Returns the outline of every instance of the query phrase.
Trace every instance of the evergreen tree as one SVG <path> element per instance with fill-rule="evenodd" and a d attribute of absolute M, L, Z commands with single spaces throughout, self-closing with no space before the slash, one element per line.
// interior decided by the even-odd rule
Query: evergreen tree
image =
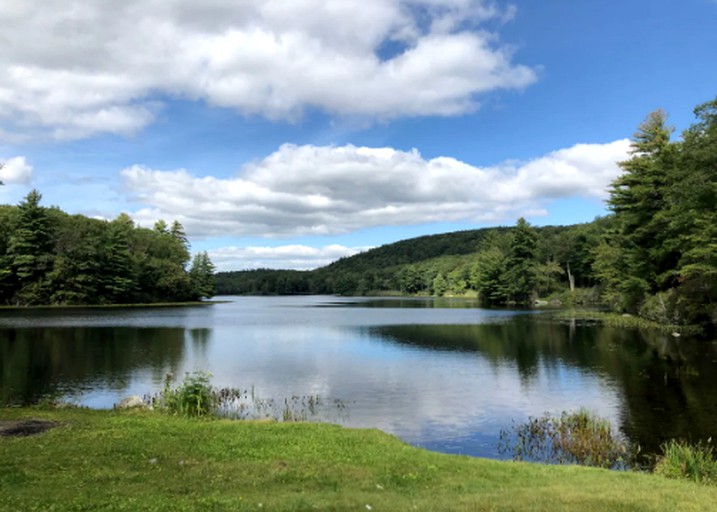
<path fill-rule="evenodd" d="M 713 326 L 717 324 L 717 152 L 717 100 L 698 106 L 695 111 L 698 122 L 684 132 L 682 142 L 670 143 L 664 115 L 661 111 L 651 113 L 635 135 L 631 159 L 621 164 L 625 172 L 615 183 L 611 191 L 610 205 L 615 214 L 615 230 L 598 246 L 594 268 L 603 281 L 605 298 L 618 309 L 641 313 L 651 318 Z"/>
<path fill-rule="evenodd" d="M 495 246 L 491 246 L 477 254 L 476 260 L 471 269 L 470 276 L 470 281 L 472 288 L 478 292 L 480 300 L 486 304 L 498 304 L 506 302 L 508 298 L 508 294 L 504 278 L 506 268 L 507 260 L 506 256 L 500 248 Z"/>
<path fill-rule="evenodd" d="M 45 288 L 44 279 L 52 264 L 49 219 L 46 210 L 39 204 L 43 196 L 36 190 L 32 190 L 18 206 L 19 213 L 18 224 L 10 238 L 8 246 L 8 254 L 10 267 L 16 281 L 16 291 L 12 301 L 16 303 L 27 304 L 38 304 L 47 303 L 48 297 Z"/>
<path fill-rule="evenodd" d="M 434 295 L 441 297 L 448 291 L 448 283 L 443 273 L 439 272 L 434 279 L 432 285 Z"/>
<path fill-rule="evenodd" d="M 215 295 L 216 291 L 215 274 L 215 268 L 206 252 L 201 252 L 194 256 L 189 273 L 190 281 L 193 295 L 197 298 L 210 298 Z"/>
<path fill-rule="evenodd" d="M 62 216 L 53 232 L 54 262 L 52 270 L 46 275 L 50 295 L 49 299 L 51 304 L 96 304 L 105 302 L 101 284 L 105 270 L 102 257 L 103 236 L 106 222 L 81 216 Z"/>
<path fill-rule="evenodd" d="M 132 235 L 134 228 L 134 223 L 127 214 L 122 213 L 107 226 L 105 249 L 104 253 L 102 293 L 109 303 L 129 303 L 134 302 L 134 294 L 136 289 L 135 280 L 135 272 L 131 248 Z"/>
<path fill-rule="evenodd" d="M 536 287 L 536 278 L 535 257 L 537 242 L 537 237 L 534 230 L 524 218 L 520 218 L 517 222 L 513 235 L 504 275 L 508 300 L 518 303 L 528 303 Z"/>
<path fill-rule="evenodd" d="M 673 224 L 674 244 L 680 248 L 680 257 L 675 270 L 677 286 L 674 304 L 677 314 L 684 322 L 717 325 L 717 99 L 698 106 L 694 112 L 699 121 L 683 133 L 678 170 L 674 178 L 674 183 L 669 192 L 669 216 Z"/>
<path fill-rule="evenodd" d="M 658 110 L 649 114 L 633 137 L 630 159 L 619 164 L 625 172 L 613 182 L 609 203 L 618 223 L 608 243 L 618 251 L 618 263 L 621 267 L 618 275 L 613 276 L 613 281 L 606 283 L 607 294 L 619 294 L 620 301 L 613 301 L 620 309 L 635 312 L 646 296 L 670 285 L 667 279 L 669 267 L 674 264 L 675 256 L 667 240 L 670 224 L 665 196 L 670 184 L 670 175 L 675 156 L 674 146 L 670 145 L 671 129 L 666 126 L 666 114 Z"/>

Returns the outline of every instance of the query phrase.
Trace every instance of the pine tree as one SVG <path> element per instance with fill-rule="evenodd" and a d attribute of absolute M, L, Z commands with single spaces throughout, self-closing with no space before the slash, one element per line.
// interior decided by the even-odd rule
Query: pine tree
<path fill-rule="evenodd" d="M 193 259 L 189 274 L 192 292 L 195 298 L 210 298 L 215 295 L 216 290 L 215 277 L 215 268 L 206 252 L 202 252 L 195 255 Z"/>
<path fill-rule="evenodd" d="M 679 317 L 683 322 L 717 325 L 717 99 L 698 106 L 694 112 L 699 121 L 683 133 L 683 142 L 680 147 L 679 171 L 674 178 L 674 183 L 668 193 L 670 208 L 668 213 L 674 226 L 672 231 L 676 245 L 680 248 L 680 257 L 674 272 L 678 283 L 674 306 Z"/>
<path fill-rule="evenodd" d="M 43 280 L 46 274 L 50 269 L 52 261 L 50 253 L 51 245 L 48 214 L 44 208 L 40 206 L 41 194 L 36 190 L 32 190 L 18 206 L 19 212 L 18 224 L 9 241 L 8 248 L 9 264 L 17 282 L 16 291 L 13 302 L 24 304 L 37 304 L 46 303 L 48 298 L 45 293 Z"/>
<path fill-rule="evenodd" d="M 611 301 L 620 309 L 635 312 L 646 295 L 669 287 L 669 268 L 674 265 L 676 255 L 669 241 L 670 223 L 665 195 L 670 184 L 670 177 L 675 157 L 675 148 L 670 143 L 671 128 L 666 126 L 666 114 L 660 109 L 649 114 L 633 137 L 631 158 L 619 164 L 625 172 L 613 182 L 609 204 L 617 219 L 617 228 L 605 243 L 618 251 L 617 259 L 622 269 L 606 287 L 621 297 L 619 301 Z"/>
<path fill-rule="evenodd" d="M 504 279 L 506 283 L 508 300 L 518 303 L 527 303 L 535 289 L 536 281 L 535 255 L 537 243 L 537 237 L 534 230 L 524 218 L 520 218 L 515 227 L 504 274 Z"/>

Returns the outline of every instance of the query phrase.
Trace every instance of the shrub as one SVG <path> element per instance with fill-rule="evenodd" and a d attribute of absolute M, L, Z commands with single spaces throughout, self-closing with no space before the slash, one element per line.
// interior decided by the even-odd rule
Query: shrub
<path fill-rule="evenodd" d="M 674 294 L 672 289 L 668 291 L 658 292 L 657 294 L 648 296 L 643 302 L 639 310 L 639 316 L 661 324 L 674 324 L 678 323 L 673 311 L 674 307 Z"/>
<path fill-rule="evenodd" d="M 191 374 L 187 373 L 181 386 L 175 389 L 171 388 L 172 375 L 168 373 L 165 383 L 165 387 L 160 395 L 159 402 L 161 408 L 172 414 L 178 414 L 186 416 L 196 416 L 200 417 L 208 415 L 214 411 L 216 404 L 216 395 L 210 382 L 211 375 L 207 372 L 195 372 Z"/>
<path fill-rule="evenodd" d="M 688 479 L 700 483 L 717 484 L 717 461 L 710 437 L 706 442 L 701 442 L 691 445 L 681 441 L 672 440 L 662 445 L 662 455 L 658 457 L 654 472 L 669 478 Z"/>

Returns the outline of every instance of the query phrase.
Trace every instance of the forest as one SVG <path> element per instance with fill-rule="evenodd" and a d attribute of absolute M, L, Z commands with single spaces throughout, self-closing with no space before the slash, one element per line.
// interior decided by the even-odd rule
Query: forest
<path fill-rule="evenodd" d="M 44 305 L 95 305 L 193 301 L 214 295 L 214 267 L 206 253 L 200 253 L 191 258 L 188 240 L 181 224 L 175 221 L 171 226 L 159 220 L 152 229 L 137 227 L 126 213 L 111 221 L 100 220 L 78 215 L 70 215 L 57 208 L 40 206 L 41 194 L 34 189 L 16 206 L 0 205 L 0 304 L 15 306 Z"/>
<path fill-rule="evenodd" d="M 609 202 L 610 213 L 589 223 L 562 227 L 534 227 L 521 218 L 514 227 L 491 228 L 415 238 L 383 246 L 312 271 L 257 270 L 217 273 L 218 294 L 329 294 L 364 295 L 396 293 L 432 295 L 477 296 L 485 304 L 527 304 L 539 299 L 572 304 L 601 304 L 617 312 L 635 314 L 660 323 L 704 326 L 713 331 L 717 323 L 717 99 L 694 108 L 696 121 L 675 140 L 662 110 L 651 112 L 633 135 L 630 157 L 619 164 L 624 172 L 611 184 Z"/>

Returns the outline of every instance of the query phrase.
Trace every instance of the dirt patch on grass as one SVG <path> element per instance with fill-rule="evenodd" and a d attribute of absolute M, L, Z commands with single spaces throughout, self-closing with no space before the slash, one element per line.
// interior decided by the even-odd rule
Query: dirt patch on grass
<path fill-rule="evenodd" d="M 0 420 L 0 437 L 25 437 L 40 434 L 59 425 L 57 422 L 33 419 L 28 420 Z"/>

